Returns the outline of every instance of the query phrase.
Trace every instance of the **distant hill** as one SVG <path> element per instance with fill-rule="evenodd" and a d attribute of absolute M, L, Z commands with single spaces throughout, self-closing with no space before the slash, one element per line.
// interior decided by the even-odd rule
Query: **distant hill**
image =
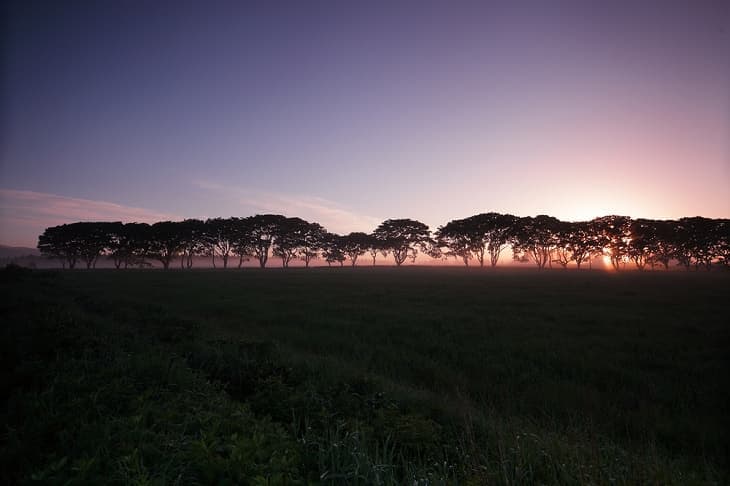
<path fill-rule="evenodd" d="M 0 258 L 14 258 L 26 256 L 38 256 L 41 254 L 37 249 L 28 247 L 17 247 L 2 245 L 0 243 Z"/>

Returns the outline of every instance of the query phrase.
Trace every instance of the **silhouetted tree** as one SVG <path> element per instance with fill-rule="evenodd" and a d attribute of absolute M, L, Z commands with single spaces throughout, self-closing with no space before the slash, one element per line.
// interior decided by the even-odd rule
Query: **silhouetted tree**
<path fill-rule="evenodd" d="M 382 242 L 383 248 L 390 250 L 393 254 L 396 265 L 401 266 L 404 261 L 409 257 L 414 262 L 419 250 L 428 252 L 431 241 L 429 227 L 418 221 L 407 219 L 389 219 L 380 224 L 374 233 L 377 239 Z"/>
<path fill-rule="evenodd" d="M 555 226 L 555 231 L 553 236 L 554 242 L 554 257 L 552 261 L 560 265 L 564 269 L 566 269 L 569 263 L 573 261 L 573 255 L 571 243 L 571 237 L 573 233 L 574 227 L 572 222 L 558 221 Z"/>
<path fill-rule="evenodd" d="M 249 226 L 251 222 L 249 218 L 232 218 L 231 249 L 232 254 L 238 256 L 238 262 L 237 266 L 239 269 L 243 266 L 243 262 L 249 260 L 249 258 L 254 252 L 253 248 L 254 244 Z"/>
<path fill-rule="evenodd" d="M 460 219 L 451 221 L 444 226 L 439 227 L 435 234 L 437 245 L 442 248 L 446 248 L 445 256 L 449 257 L 460 258 L 467 267 L 475 252 L 479 257 L 479 251 L 481 248 L 481 257 L 480 261 L 483 265 L 483 254 L 485 245 L 482 245 L 481 233 L 468 225 L 464 219 Z M 477 244 L 475 240 L 480 240 Z"/>
<path fill-rule="evenodd" d="M 606 250 L 612 265 L 615 270 L 620 270 L 621 264 L 628 257 L 629 249 L 629 243 L 631 239 L 631 218 L 627 216 L 613 215 L 609 215 L 592 220 L 599 236 L 599 240 L 602 247 Z"/>
<path fill-rule="evenodd" d="M 120 269 L 129 259 L 129 253 L 131 252 L 126 235 L 125 225 L 120 222 L 115 223 L 109 223 L 108 229 L 109 233 L 108 237 L 109 241 L 108 252 L 108 256 L 113 262 L 116 269 Z"/>
<path fill-rule="evenodd" d="M 64 269 L 68 263 L 69 269 L 74 269 L 81 253 L 80 246 L 77 241 L 78 236 L 72 223 L 57 226 L 46 228 L 43 233 L 39 236 L 39 241 L 37 247 L 43 256 L 59 259 L 62 262 Z"/>
<path fill-rule="evenodd" d="M 79 222 L 47 228 L 39 238 L 38 248 L 43 255 L 59 258 L 73 269 L 79 259 L 83 260 L 86 264 L 87 269 L 94 268 L 99 257 L 113 246 L 112 237 L 117 225 L 122 223 L 96 222 Z"/>
<path fill-rule="evenodd" d="M 492 268 L 497 265 L 501 253 L 511 242 L 514 224 L 517 218 L 509 214 L 502 214 L 491 212 L 476 215 L 463 219 L 455 220 L 440 228 L 437 233 L 437 239 L 439 245 L 448 249 L 447 255 L 459 258 L 468 266 L 469 261 L 472 257 L 476 258 L 482 268 L 484 266 L 485 256 L 488 255 Z"/>
<path fill-rule="evenodd" d="M 717 219 L 715 222 L 715 253 L 719 264 L 726 268 L 730 268 L 730 219 Z"/>
<path fill-rule="evenodd" d="M 379 253 L 385 258 L 387 258 L 389 251 L 384 247 L 384 243 L 374 234 L 368 235 L 369 239 L 368 251 L 372 259 L 372 265 L 375 266 L 376 264 L 376 258 Z"/>
<path fill-rule="evenodd" d="M 258 259 L 261 268 L 265 268 L 269 256 L 269 252 L 279 228 L 286 219 L 283 215 L 266 214 L 262 215 L 256 215 L 245 219 L 250 240 L 250 246 L 253 256 Z"/>
<path fill-rule="evenodd" d="M 523 260 L 527 257 L 531 258 L 536 264 L 538 269 L 542 269 L 550 263 L 552 252 L 557 243 L 557 235 L 560 222 L 557 218 L 545 215 L 539 215 L 535 217 L 526 217 L 520 218 L 515 222 L 513 236 L 513 250 L 515 258 L 519 260 Z"/>
<path fill-rule="evenodd" d="M 150 225 L 145 223 L 131 223 L 123 224 L 115 222 L 111 228 L 109 254 L 112 259 L 116 268 L 127 268 L 135 265 L 144 266 L 146 263 L 145 259 L 149 252 L 151 244 Z"/>
<path fill-rule="evenodd" d="M 669 220 L 655 220 L 650 222 L 651 237 L 650 248 L 651 253 L 649 263 L 653 269 L 655 265 L 660 264 L 667 270 L 669 269 L 669 264 L 673 256 L 673 246 L 675 238 L 675 230 L 676 222 Z"/>
<path fill-rule="evenodd" d="M 480 266 L 484 266 L 484 249 L 489 256 L 491 266 L 496 267 L 501 253 L 511 242 L 513 238 L 514 226 L 518 218 L 510 214 L 503 214 L 491 212 L 480 214 L 467 218 L 467 224 L 476 230 L 475 234 L 480 236 L 474 240 L 474 247 L 472 250 L 480 263 Z"/>
<path fill-rule="evenodd" d="M 572 222 L 563 227 L 563 230 L 567 230 L 567 234 L 561 234 L 561 242 L 570 253 L 571 260 L 575 262 L 578 269 L 580 269 L 582 264 L 586 261 L 590 262 L 594 256 L 602 254 L 603 249 L 602 244 L 602 240 L 597 233 L 597 230 L 592 222 L 581 221 L 579 222 Z"/>
<path fill-rule="evenodd" d="M 76 240 L 79 247 L 81 257 L 86 262 L 86 269 L 95 268 L 99 257 L 111 246 L 111 242 L 112 226 L 116 223 L 100 222 L 79 222 L 71 225 L 76 233 Z"/>
<path fill-rule="evenodd" d="M 164 269 L 168 269 L 171 262 L 182 248 L 184 244 L 184 237 L 181 228 L 181 222 L 164 221 L 155 223 L 150 227 L 151 237 L 150 256 L 156 259 L 162 263 Z"/>
<path fill-rule="evenodd" d="M 180 251 L 181 255 L 181 268 L 192 268 L 195 255 L 205 254 L 210 247 L 210 242 L 208 238 L 208 227 L 206 223 L 197 219 L 188 219 L 178 224 L 181 238 L 182 238 Z"/>
<path fill-rule="evenodd" d="M 129 223 L 124 225 L 125 235 L 129 239 L 128 243 L 131 249 L 130 259 L 124 263 L 126 268 L 130 265 L 134 265 L 142 267 L 151 266 L 145 259 L 149 256 L 152 246 L 152 232 L 151 225 L 144 223 Z"/>
<path fill-rule="evenodd" d="M 343 266 L 346 259 L 346 255 L 344 251 L 344 246 L 343 237 L 340 235 L 329 233 L 324 238 L 322 254 L 329 267 L 333 263 L 338 263 Z"/>
<path fill-rule="evenodd" d="M 227 268 L 229 258 L 233 249 L 234 243 L 237 237 L 237 225 L 234 218 L 215 218 L 206 220 L 204 230 L 204 239 L 210 249 L 213 266 L 216 267 L 215 259 L 216 255 L 220 256 L 223 263 L 223 269 Z"/>
<path fill-rule="evenodd" d="M 692 264 L 695 269 L 704 268 L 709 270 L 715 257 L 716 237 L 715 222 L 710 219 L 698 216 L 682 218 L 678 221 L 675 227 L 674 254 L 675 258 L 688 270 Z"/>
<path fill-rule="evenodd" d="M 291 260 L 296 257 L 304 245 L 306 232 L 307 232 L 309 223 L 300 218 L 292 217 L 294 218 L 285 218 L 276 225 L 274 234 L 273 251 L 273 255 L 281 258 L 283 267 L 287 268 Z"/>
<path fill-rule="evenodd" d="M 298 251 L 298 255 L 305 263 L 305 267 L 309 267 L 311 260 L 318 258 L 318 257 L 324 245 L 327 232 L 319 223 L 307 223 L 302 232 L 302 237 Z"/>
<path fill-rule="evenodd" d="M 652 266 L 655 260 L 655 253 L 658 246 L 657 221 L 645 219 L 637 219 L 631 221 L 629 226 L 630 238 L 627 249 L 628 258 L 634 262 L 638 270 L 643 270 L 648 263 Z"/>
<path fill-rule="evenodd" d="M 371 241 L 370 235 L 362 232 L 352 232 L 342 238 L 342 251 L 350 258 L 351 264 L 354 267 L 359 256 L 365 254 L 370 247 Z"/>

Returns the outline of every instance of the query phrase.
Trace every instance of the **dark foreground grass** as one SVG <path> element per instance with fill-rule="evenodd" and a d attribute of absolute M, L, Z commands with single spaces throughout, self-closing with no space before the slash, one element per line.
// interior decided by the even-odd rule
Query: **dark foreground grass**
<path fill-rule="evenodd" d="M 2 478 L 4 483 L 241 484 L 520 484 L 697 484 L 728 483 L 730 393 L 725 383 L 730 370 L 728 312 L 730 275 L 723 273 L 635 273 L 499 271 L 425 268 L 193 271 L 2 272 Z"/>

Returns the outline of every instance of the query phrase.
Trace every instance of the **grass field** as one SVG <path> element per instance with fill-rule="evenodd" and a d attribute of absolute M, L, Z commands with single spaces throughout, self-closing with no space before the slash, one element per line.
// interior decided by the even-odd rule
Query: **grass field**
<path fill-rule="evenodd" d="M 2 293 L 2 483 L 229 484 L 721 484 L 729 482 L 730 392 L 726 384 L 730 369 L 729 274 L 721 272 L 599 272 L 366 267 L 211 271 L 2 271 Z"/>

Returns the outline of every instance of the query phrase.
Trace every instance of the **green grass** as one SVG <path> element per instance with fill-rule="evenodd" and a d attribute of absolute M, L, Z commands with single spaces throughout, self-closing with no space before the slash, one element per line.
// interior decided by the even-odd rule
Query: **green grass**
<path fill-rule="evenodd" d="M 279 270 L 2 272 L 2 334 L 3 395 L 2 482 L 7 483 L 42 481 L 73 484 L 98 481 L 145 484 L 341 484 L 556 484 L 720 484 L 729 482 L 730 392 L 725 384 L 730 368 L 730 337 L 727 304 L 730 274 L 719 272 L 658 272 L 614 274 L 599 272 L 362 267 Z"/>

